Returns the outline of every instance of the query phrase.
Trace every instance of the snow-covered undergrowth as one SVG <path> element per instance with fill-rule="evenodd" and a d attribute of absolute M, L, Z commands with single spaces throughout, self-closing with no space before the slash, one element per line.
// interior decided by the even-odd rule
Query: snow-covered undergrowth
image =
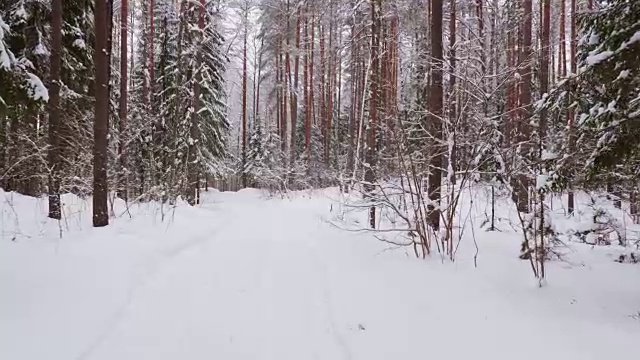
<path fill-rule="evenodd" d="M 443 261 L 436 253 L 425 260 L 417 259 L 410 248 L 393 246 L 375 239 L 371 233 L 346 231 L 333 225 L 356 228 L 357 222 L 366 225 L 366 214 L 348 209 L 336 188 L 271 197 L 258 190 L 248 189 L 235 193 L 211 191 L 203 194 L 203 204 L 195 208 L 179 202 L 174 208 L 153 203 L 129 206 L 114 202 L 112 224 L 104 228 L 91 228 L 90 201 L 64 196 L 65 221 L 46 220 L 46 201 L 1 192 L 0 257 L 0 358 L 16 360 L 126 359 L 423 359 L 428 356 L 443 359 L 577 359 L 628 358 L 636 353 L 640 330 L 640 265 L 614 262 L 621 253 L 632 251 L 633 245 L 592 246 L 568 236 L 564 241 L 563 259 L 548 262 L 548 285 L 538 289 L 527 262 L 518 258 L 521 239 L 508 200 L 499 198 L 496 214 L 499 231 L 486 231 L 487 192 L 480 188 L 464 196 L 460 208 L 472 215 L 462 224 L 472 227 L 460 239 L 455 262 Z M 569 220 L 563 215 L 561 199 L 554 199 L 553 223 L 559 233 L 568 234 L 592 217 L 589 196 L 579 194 L 576 219 Z M 619 215 L 629 240 L 635 227 Z M 618 216 L 605 199 L 597 199 L 614 216 Z"/>

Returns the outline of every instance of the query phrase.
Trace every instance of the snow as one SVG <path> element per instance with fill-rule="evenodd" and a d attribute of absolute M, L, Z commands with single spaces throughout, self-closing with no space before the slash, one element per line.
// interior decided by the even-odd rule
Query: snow
<path fill-rule="evenodd" d="M 630 70 L 622 70 L 619 74 L 619 75 L 616 80 L 625 79 L 629 77 L 630 75 Z"/>
<path fill-rule="evenodd" d="M 640 41 L 640 30 L 638 30 L 632 35 L 628 42 L 625 43 L 625 47 L 629 45 L 633 44 Z"/>
<path fill-rule="evenodd" d="M 536 190 L 539 190 L 545 188 L 548 184 L 548 180 L 549 176 L 545 174 L 538 174 L 536 178 Z"/>
<path fill-rule="evenodd" d="M 559 156 L 557 153 L 550 151 L 546 149 L 543 149 L 542 152 L 541 156 L 541 160 L 545 161 L 548 160 L 553 160 L 558 158 Z"/>
<path fill-rule="evenodd" d="M 630 44 L 640 41 L 640 30 L 637 30 L 632 36 L 629 41 Z"/>
<path fill-rule="evenodd" d="M 0 13 L 0 69 L 10 69 L 12 62 L 12 56 L 10 52 L 5 43 L 4 39 L 5 35 L 9 32 L 9 27 L 4 21 Z"/>
<path fill-rule="evenodd" d="M 0 40 L 0 69 L 9 69 L 11 66 L 12 62 L 7 49 L 1 39 Z"/>
<path fill-rule="evenodd" d="M 38 43 L 35 48 L 34 50 L 34 54 L 37 55 L 45 56 L 49 56 L 50 54 L 49 50 L 41 43 Z"/>
<path fill-rule="evenodd" d="M 15 7 L 12 13 L 12 16 L 17 20 L 21 20 L 25 21 L 29 19 L 29 16 L 24 6 L 24 2 L 21 1 L 19 6 Z"/>
<path fill-rule="evenodd" d="M 39 100 L 48 101 L 49 97 L 48 90 L 43 83 L 39 77 L 29 72 L 26 72 L 28 79 L 26 79 L 28 86 L 30 90 L 30 94 L 33 100 Z"/>
<path fill-rule="evenodd" d="M 84 40 L 82 38 L 78 38 L 74 40 L 73 45 L 73 46 L 78 48 L 80 49 L 84 49 L 86 48 L 86 44 Z"/>
<path fill-rule="evenodd" d="M 606 60 L 615 54 L 615 52 L 608 50 L 604 51 L 595 51 L 590 54 L 586 59 L 586 63 L 592 66 Z M 628 41 L 622 43 L 617 52 L 619 52 L 627 48 L 631 45 L 635 43 L 640 41 L 640 29 L 632 35 Z"/>
<path fill-rule="evenodd" d="M 91 228 L 90 200 L 68 195 L 63 196 L 65 219 L 62 223 L 46 219 L 46 200 L 0 192 L 0 289 L 0 358 L 18 360 L 272 359 L 472 359 L 570 359 L 630 358 L 640 337 L 640 322 L 634 318 L 640 310 L 639 265 L 613 263 L 610 247 L 573 246 L 566 261 L 548 262 L 549 285 L 537 289 L 527 262 L 518 259 L 519 237 L 503 222 L 498 233 L 475 229 L 479 247 L 478 268 L 473 265 L 474 246 L 468 237 L 461 242 L 456 262 L 442 261 L 436 254 L 426 260 L 413 258 L 411 249 L 395 248 L 374 239 L 371 234 L 349 232 L 328 224 L 343 215 L 336 188 L 271 197 L 259 190 L 247 189 L 234 193 L 213 191 L 203 192 L 203 204 L 193 208 L 179 201 L 175 208 L 152 203 L 126 206 L 120 201 L 114 201 L 112 223 L 106 228 Z M 469 196 L 460 200 L 480 218 L 487 200 L 479 189 L 472 204 Z M 501 201 L 497 207 L 500 219 L 512 217 L 516 211 Z M 584 209 L 586 200 L 577 194 L 578 210 Z M 567 228 L 573 225 L 566 219 L 557 226 Z M 357 213 L 346 217 L 352 220 L 363 214 Z"/>
<path fill-rule="evenodd" d="M 614 51 L 603 51 L 601 52 L 595 53 L 588 56 L 587 55 L 586 62 L 587 64 L 592 66 L 606 60 L 613 55 L 614 55 Z"/>

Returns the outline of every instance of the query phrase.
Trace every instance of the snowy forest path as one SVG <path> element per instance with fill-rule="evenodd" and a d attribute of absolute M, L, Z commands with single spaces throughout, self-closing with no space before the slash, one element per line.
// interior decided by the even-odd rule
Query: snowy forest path
<path fill-rule="evenodd" d="M 224 211 L 211 212 L 213 217 L 220 213 L 225 218 L 212 221 L 212 241 L 200 239 L 190 240 L 166 261 L 127 304 L 126 316 L 122 316 L 84 359 L 125 359 L 134 358 L 157 359 L 188 359 L 205 358 L 207 353 L 234 359 L 292 358 L 351 359 L 350 351 L 333 318 L 330 286 L 327 281 L 325 258 L 316 249 L 314 232 L 323 224 L 314 215 L 286 204 L 282 204 L 275 205 L 271 202 L 247 204 L 241 202 L 207 205 L 203 205 L 204 210 L 224 206 Z M 291 224 L 295 224 L 295 228 L 303 231 L 291 231 Z"/>
<path fill-rule="evenodd" d="M 480 267 L 473 267 L 473 243 L 465 242 L 457 262 L 441 262 L 437 254 L 427 259 L 416 259 L 410 249 L 396 248 L 372 238 L 371 234 L 346 231 L 327 224 L 327 219 L 349 218 L 355 224 L 366 224 L 366 213 L 347 214 L 336 204 L 337 192 L 330 189 L 315 193 L 302 192 L 266 198 L 260 190 L 247 189 L 236 192 L 205 192 L 200 206 L 159 207 L 157 202 L 132 206 L 133 218 L 117 218 L 110 227 L 69 232 L 61 241 L 46 237 L 0 243 L 0 282 L 3 290 L 0 305 L 0 359 L 27 360 L 212 360 L 279 360 L 424 359 L 426 354 L 439 359 L 540 359 L 551 354 L 554 359 L 602 359 L 614 352 L 625 353 L 637 345 L 640 329 L 630 315 L 637 313 L 637 282 L 611 279 L 636 279 L 638 268 L 608 261 L 592 265 L 606 267 L 612 276 L 598 279 L 588 267 L 562 267 L 567 264 L 550 262 L 553 282 L 539 290 L 532 282 L 530 270 L 518 257 L 518 241 L 506 234 L 483 238 Z M 545 346 L 530 346 L 533 338 Z"/>

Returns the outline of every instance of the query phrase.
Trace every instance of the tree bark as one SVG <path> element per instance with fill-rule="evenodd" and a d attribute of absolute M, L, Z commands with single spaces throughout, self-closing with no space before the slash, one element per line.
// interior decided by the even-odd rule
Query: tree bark
<path fill-rule="evenodd" d="M 309 107 L 307 110 L 309 116 L 307 130 L 306 138 L 307 142 L 307 153 L 309 164 L 310 165 L 312 161 L 311 156 L 310 150 L 311 144 L 310 145 L 311 135 L 311 128 L 315 121 L 315 109 L 314 86 L 314 59 L 315 37 L 315 14 L 312 13 L 310 28 L 311 34 L 311 48 L 309 56 L 310 56 L 309 79 Z"/>
<path fill-rule="evenodd" d="M 299 74 L 300 31 L 300 9 L 299 4 L 296 13 L 295 42 L 295 48 L 296 50 L 294 60 L 293 86 L 291 92 L 291 127 L 290 131 L 291 165 L 295 162 L 297 153 L 296 148 L 296 137 L 298 117 L 298 96 Z"/>
<path fill-rule="evenodd" d="M 457 107 L 456 100 L 456 78 L 455 74 L 456 66 L 456 0 L 450 0 L 449 38 L 450 63 L 451 75 L 449 79 L 449 89 L 448 93 L 449 109 L 449 123 L 450 131 L 455 134 L 456 130 Z M 449 155 L 449 168 L 452 169 L 452 174 L 448 174 L 451 184 L 456 184 L 456 178 L 455 174 L 456 166 L 456 158 L 455 145 Z M 478 0 L 478 7 L 477 12 L 479 19 L 479 36 L 482 40 L 483 32 L 483 22 L 480 20 L 482 15 L 482 0 Z"/>
<path fill-rule="evenodd" d="M 366 190 L 369 196 L 373 196 L 374 184 L 376 175 L 375 172 L 377 153 L 376 144 L 376 132 L 378 124 L 377 113 L 378 84 L 379 80 L 378 75 L 378 57 L 379 35 L 379 13 L 380 11 L 379 0 L 371 0 L 372 15 L 371 36 L 371 87 L 370 110 L 370 119 L 367 143 L 365 176 Z M 373 230 L 376 224 L 376 209 L 374 205 L 371 205 L 369 211 L 369 224 Z"/>
<path fill-rule="evenodd" d="M 560 0 L 560 8 L 559 31 L 559 43 L 558 70 L 558 74 L 561 78 L 566 76 L 566 42 L 565 38 L 566 28 L 566 19 L 565 0 Z"/>
<path fill-rule="evenodd" d="M 327 135 L 326 122 L 326 77 L 326 71 L 327 69 L 325 55 L 325 28 L 322 24 L 322 20 L 320 20 L 318 24 L 319 38 L 320 64 L 319 83 L 319 107 L 320 123 L 323 147 L 323 152 L 326 146 L 326 139 Z M 327 155 L 324 151 L 323 157 Z"/>
<path fill-rule="evenodd" d="M 248 4 L 245 0 L 244 19 L 243 50 L 242 86 L 242 182 L 243 188 L 247 188 L 247 175 L 245 170 L 247 157 L 246 151 L 247 133 L 247 44 L 248 8 Z"/>
<path fill-rule="evenodd" d="M 428 126 L 434 139 L 431 149 L 429 178 L 428 187 L 428 195 L 431 203 L 428 206 L 430 223 L 436 232 L 439 230 L 440 220 L 440 212 L 438 205 L 440 202 L 442 169 L 442 158 L 443 154 L 442 147 L 443 86 L 443 75 L 442 71 L 443 65 L 443 0 L 431 0 L 431 82 L 428 94 Z"/>
<path fill-rule="evenodd" d="M 155 71 L 155 56 L 154 52 L 155 50 L 154 46 L 155 32 L 155 26 L 154 22 L 155 14 L 154 15 L 155 4 L 154 0 L 150 0 L 149 10 L 150 22 L 149 48 L 149 69 L 150 79 L 149 83 L 150 91 L 150 101 L 154 95 Z"/>
<path fill-rule="evenodd" d="M 282 152 L 286 159 L 288 155 L 288 131 L 287 133 L 289 119 L 287 106 L 289 99 L 289 70 L 289 53 L 287 48 L 284 54 L 281 53 L 281 62 L 282 90 L 282 124 L 280 137 L 282 146 Z M 284 47 L 281 38 L 281 49 Z"/>
<path fill-rule="evenodd" d="M 128 75 L 128 48 L 127 44 L 128 38 L 128 0 L 121 0 L 121 33 L 120 76 L 121 76 L 120 83 L 119 118 L 119 133 L 118 150 L 119 166 L 118 197 L 127 201 L 127 161 L 125 145 L 125 135 L 127 123 Z"/>
<path fill-rule="evenodd" d="M 305 116 L 305 122 L 304 126 L 305 132 L 305 152 L 307 160 L 309 162 L 310 127 L 310 114 L 309 91 L 309 56 L 310 58 L 309 49 L 308 24 L 308 7 L 305 8 L 304 27 L 304 52 L 303 75 L 303 100 L 304 104 Z"/>
<path fill-rule="evenodd" d="M 521 70 L 521 80 L 519 84 L 519 105 L 517 113 L 516 136 L 517 142 L 521 144 L 520 149 L 520 156 L 522 162 L 526 156 L 529 148 L 527 143 L 530 135 L 528 120 L 531 104 L 531 67 L 530 63 L 531 59 L 532 23 L 532 0 L 523 0 L 523 15 L 521 31 L 522 46 L 519 52 Z M 519 211 L 526 212 L 529 210 L 529 180 L 524 164 L 518 168 L 517 180 L 513 187 L 514 191 L 513 196 Z"/>
<path fill-rule="evenodd" d="M 577 74 L 576 63 L 576 47 L 577 43 L 576 20 L 577 13 L 576 12 L 576 0 L 571 0 L 571 28 L 570 51 L 570 57 L 571 71 L 573 74 Z M 573 133 L 574 121 L 574 112 L 572 108 L 570 108 L 567 113 L 568 120 L 569 144 L 569 151 L 572 152 L 574 145 L 574 137 Z M 567 211 L 571 216 L 574 212 L 574 194 L 569 185 L 567 207 Z M 571 81 L 570 89 L 572 93 L 575 92 L 575 82 Z"/>
<path fill-rule="evenodd" d="M 51 18 L 51 48 L 52 46 L 50 72 L 49 125 L 48 131 L 49 139 L 48 164 L 49 168 L 48 217 L 54 219 L 61 220 L 60 185 L 60 151 L 59 147 L 60 141 L 60 80 L 62 41 L 62 0 L 52 0 L 51 7 L 52 11 Z"/>
<path fill-rule="evenodd" d="M 549 91 L 549 75 L 550 41 L 550 17 L 551 13 L 550 0 L 542 0 L 542 19 L 541 46 L 542 44 L 540 71 L 540 92 L 543 97 Z M 546 111 L 542 111 L 540 114 L 540 139 L 544 139 L 546 135 L 547 127 Z"/>
<path fill-rule="evenodd" d="M 108 225 L 108 206 L 107 155 L 109 119 L 109 80 L 108 33 L 108 0 L 96 0 L 94 13 L 95 35 L 94 61 L 96 70 L 95 83 L 94 144 L 93 154 L 94 158 L 93 167 L 93 227 L 100 227 Z"/>

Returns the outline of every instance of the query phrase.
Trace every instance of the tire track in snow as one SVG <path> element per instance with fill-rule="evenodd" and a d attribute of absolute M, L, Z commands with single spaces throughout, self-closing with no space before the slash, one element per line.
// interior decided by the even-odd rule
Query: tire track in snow
<path fill-rule="evenodd" d="M 93 353 L 103 343 L 122 321 L 126 317 L 126 313 L 139 291 L 145 287 L 148 283 L 156 277 L 160 270 L 166 267 L 168 263 L 173 261 L 189 250 L 204 244 L 215 237 L 216 232 L 212 232 L 208 234 L 199 236 L 192 240 L 158 251 L 141 265 L 141 273 L 128 289 L 124 302 L 118 306 L 113 314 L 108 319 L 106 324 L 103 329 L 98 335 L 79 355 L 74 358 L 76 360 L 87 360 Z"/>
<path fill-rule="evenodd" d="M 307 248 L 315 266 L 315 267 L 319 269 L 318 273 L 322 274 L 320 280 L 322 291 L 325 316 L 328 321 L 330 331 L 334 339 L 335 344 L 340 348 L 344 359 L 351 360 L 353 358 L 351 349 L 346 340 L 346 337 L 341 332 L 335 320 L 332 291 L 327 278 L 329 274 L 329 268 L 326 259 L 320 259 L 317 248 L 316 239 L 312 242 L 307 242 Z M 309 238 L 313 238 L 311 235 Z"/>

